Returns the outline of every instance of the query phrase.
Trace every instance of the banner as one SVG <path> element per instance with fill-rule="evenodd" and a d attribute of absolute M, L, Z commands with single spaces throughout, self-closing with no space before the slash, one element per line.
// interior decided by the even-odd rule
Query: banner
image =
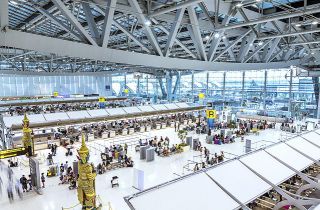
<path fill-rule="evenodd" d="M 206 110 L 206 115 L 207 119 L 216 119 L 216 110 Z"/>
<path fill-rule="evenodd" d="M 198 99 L 204 99 L 205 98 L 205 94 L 203 93 L 199 93 L 198 97 L 200 98 Z"/>
<path fill-rule="evenodd" d="M 55 97 L 59 96 L 59 94 L 56 90 L 54 93 L 53 91 L 53 96 Z"/>
<path fill-rule="evenodd" d="M 106 101 L 105 97 L 99 97 L 99 102 L 105 102 Z"/>

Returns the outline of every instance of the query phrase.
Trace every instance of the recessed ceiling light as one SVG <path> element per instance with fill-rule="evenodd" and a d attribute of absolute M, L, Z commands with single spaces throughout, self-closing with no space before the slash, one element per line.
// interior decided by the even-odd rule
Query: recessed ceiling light
<path fill-rule="evenodd" d="M 241 7 L 244 5 L 240 2 L 236 4 L 236 7 L 240 8 Z"/>
<path fill-rule="evenodd" d="M 215 38 L 219 38 L 220 36 L 220 34 L 219 33 L 215 33 L 214 36 Z"/>
<path fill-rule="evenodd" d="M 150 20 L 146 20 L 145 23 L 146 26 L 150 26 L 151 25 L 151 21 Z"/>
<path fill-rule="evenodd" d="M 299 23 L 294 26 L 298 27 L 301 27 L 301 24 Z"/>
<path fill-rule="evenodd" d="M 263 44 L 263 42 L 261 41 L 257 44 L 260 46 L 264 45 Z"/>
<path fill-rule="evenodd" d="M 313 55 L 316 53 L 312 52 L 310 53 Z"/>
<path fill-rule="evenodd" d="M 317 25 L 318 24 L 318 20 L 317 22 L 316 20 L 311 23 L 313 25 Z"/>
<path fill-rule="evenodd" d="M 211 39 L 210 38 L 210 36 L 208 35 L 204 38 L 207 40 Z"/>
<path fill-rule="evenodd" d="M 225 34 L 222 38 L 222 39 L 226 39 L 226 38 Z"/>
<path fill-rule="evenodd" d="M 253 46 L 252 42 L 251 44 L 250 42 L 249 46 Z"/>

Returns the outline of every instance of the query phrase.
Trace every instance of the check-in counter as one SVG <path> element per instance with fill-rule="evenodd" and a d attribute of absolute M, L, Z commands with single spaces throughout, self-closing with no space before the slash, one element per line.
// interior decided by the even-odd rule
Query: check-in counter
<path fill-rule="evenodd" d="M 109 137 L 111 138 L 116 136 L 116 132 L 113 130 L 112 129 L 109 133 Z"/>
<path fill-rule="evenodd" d="M 151 126 L 149 124 L 146 128 L 146 132 L 152 131 L 151 130 Z"/>
<path fill-rule="evenodd" d="M 145 126 L 141 126 L 139 131 L 141 132 L 145 132 L 146 131 L 146 127 Z"/>
<path fill-rule="evenodd" d="M 158 123 L 156 125 L 156 130 L 160 130 L 161 129 L 161 125 L 162 124 Z"/>
<path fill-rule="evenodd" d="M 129 128 L 129 133 L 127 134 L 133 134 L 134 132 L 134 128 Z"/>
<path fill-rule="evenodd" d="M 102 138 L 105 139 L 109 137 L 109 132 L 103 132 L 102 134 Z"/>
<path fill-rule="evenodd" d="M 166 128 L 166 123 L 162 122 L 164 123 L 161 123 L 161 128 L 163 128 L 161 129 Z"/>
<path fill-rule="evenodd" d="M 122 135 L 127 135 L 128 134 L 128 130 L 127 129 L 123 129 L 122 131 Z"/>
<path fill-rule="evenodd" d="M 88 141 L 93 141 L 94 139 L 94 134 L 88 134 Z"/>
<path fill-rule="evenodd" d="M 42 143 L 35 143 L 34 147 L 35 151 L 39 150 L 48 149 L 48 144 L 44 142 L 40 142 Z"/>

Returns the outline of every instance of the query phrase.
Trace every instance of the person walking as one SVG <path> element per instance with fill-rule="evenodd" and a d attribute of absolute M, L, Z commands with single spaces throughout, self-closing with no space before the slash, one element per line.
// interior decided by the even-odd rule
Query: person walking
<path fill-rule="evenodd" d="M 0 177 L 0 199 L 2 196 L 2 188 L 3 182 L 1 176 Z"/>
<path fill-rule="evenodd" d="M 27 179 L 29 186 L 29 191 L 33 190 L 32 189 L 32 182 L 31 175 L 29 175 L 28 177 L 28 181 Z"/>
<path fill-rule="evenodd" d="M 66 163 L 64 165 L 64 170 L 67 171 L 68 167 L 68 161 L 66 161 Z"/>
<path fill-rule="evenodd" d="M 13 191 L 12 187 L 13 189 L 12 181 L 9 181 L 7 188 L 7 192 L 10 203 L 13 202 L 14 198 L 13 195 Z"/>
<path fill-rule="evenodd" d="M 128 148 L 128 146 L 126 142 L 124 145 L 125 154 L 127 154 Z"/>
<path fill-rule="evenodd" d="M 22 186 L 23 190 L 23 192 L 27 192 L 27 178 L 26 180 L 25 175 L 22 175 L 21 179 L 20 177 L 20 182 Z"/>
<path fill-rule="evenodd" d="M 60 175 L 63 175 L 64 171 L 64 167 L 62 163 L 61 162 L 60 169 Z"/>
<path fill-rule="evenodd" d="M 45 188 L 45 177 L 43 172 L 41 175 L 42 188 Z"/>

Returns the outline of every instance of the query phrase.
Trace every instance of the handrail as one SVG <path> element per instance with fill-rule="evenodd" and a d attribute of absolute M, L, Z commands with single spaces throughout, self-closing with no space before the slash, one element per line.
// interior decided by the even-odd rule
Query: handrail
<path fill-rule="evenodd" d="M 205 169 L 200 170 L 196 172 L 188 174 L 178 178 L 168 181 L 163 183 L 144 190 L 125 197 L 124 198 L 127 204 L 130 206 L 130 200 L 141 195 L 149 192 L 153 190 L 161 188 L 165 186 L 167 186 L 173 183 L 175 183 L 188 177 L 190 177 L 196 175 L 200 173 L 205 172 L 214 168 L 228 163 L 232 161 L 237 160 L 244 157 L 257 152 L 271 147 L 288 141 L 297 137 L 298 136 L 308 133 L 314 132 L 316 130 L 311 130 L 313 131 L 309 131 L 302 134 L 291 137 L 285 141 L 280 141 L 271 145 L 266 146 L 265 148 L 261 148 L 236 157 L 232 159 L 221 162 L 209 167 Z M 282 191 L 284 191 L 290 195 L 298 198 L 305 199 L 310 199 L 302 196 L 296 195 L 292 193 L 285 190 Z M 320 201 L 320 199 L 314 199 L 312 197 L 311 200 L 315 200 Z"/>

